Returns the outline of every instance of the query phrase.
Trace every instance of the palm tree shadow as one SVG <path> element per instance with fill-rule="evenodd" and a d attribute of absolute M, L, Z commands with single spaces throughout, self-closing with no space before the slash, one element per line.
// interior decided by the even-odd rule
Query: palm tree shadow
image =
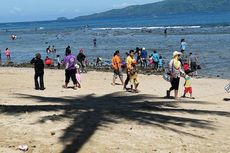
<path fill-rule="evenodd" d="M 82 147 L 90 138 L 94 134 L 96 130 L 102 126 L 105 126 L 111 123 L 117 123 L 121 119 L 137 122 L 146 125 L 150 125 L 174 132 L 196 137 L 203 138 L 203 137 L 185 132 L 171 127 L 170 125 L 176 125 L 182 127 L 192 127 L 208 129 L 214 129 L 214 126 L 211 121 L 190 118 L 166 115 L 162 114 L 165 112 L 188 113 L 188 114 L 209 115 L 230 116 L 230 112 L 211 111 L 183 109 L 179 108 L 178 103 L 169 100 L 166 102 L 162 102 L 162 98 L 150 95 L 131 95 L 124 92 L 118 92 L 98 97 L 92 95 L 88 95 L 80 97 L 63 97 L 59 98 L 53 97 L 45 97 L 21 94 L 18 94 L 20 98 L 36 100 L 40 102 L 52 103 L 52 105 L 34 105 L 30 106 L 10 105 L 4 105 L 0 106 L 0 112 L 10 115 L 13 115 L 26 112 L 47 111 L 63 111 L 63 114 L 52 116 L 47 116 L 42 118 L 37 123 L 43 124 L 47 120 L 57 121 L 66 118 L 72 119 L 71 125 L 65 130 L 64 135 L 59 139 L 64 143 L 65 147 L 62 153 L 69 153 L 78 152 Z M 183 101 L 186 103 L 195 101 Z"/>

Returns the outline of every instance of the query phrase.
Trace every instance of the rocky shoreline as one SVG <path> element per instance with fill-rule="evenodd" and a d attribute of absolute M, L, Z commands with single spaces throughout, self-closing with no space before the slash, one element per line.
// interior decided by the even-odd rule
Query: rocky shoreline
<path fill-rule="evenodd" d="M 150 75 L 163 75 L 164 71 L 157 71 L 153 69 L 153 67 L 148 66 L 150 67 L 143 68 L 139 66 L 138 67 L 138 72 L 139 74 Z M 87 71 L 96 71 L 107 72 L 111 72 L 113 71 L 111 67 L 108 65 L 97 66 L 90 64 L 92 65 L 87 65 L 86 68 Z M 25 63 L 15 64 L 12 62 L 11 62 L 7 64 L 1 64 L 0 66 L 3 67 L 14 67 L 29 68 L 33 68 L 33 65 L 29 63 Z M 53 65 L 49 66 L 45 66 L 45 69 L 56 69 L 58 68 Z M 125 73 L 126 71 L 125 67 L 124 69 L 121 70 Z M 63 64 L 60 69 L 64 69 L 64 68 Z"/>

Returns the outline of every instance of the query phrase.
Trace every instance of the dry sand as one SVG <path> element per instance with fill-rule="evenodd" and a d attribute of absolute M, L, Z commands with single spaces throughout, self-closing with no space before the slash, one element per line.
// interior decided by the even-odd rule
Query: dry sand
<path fill-rule="evenodd" d="M 22 152 L 16 149 L 20 144 L 26 144 L 29 148 L 28 153 L 71 153 L 75 152 L 88 153 L 154 153 L 177 153 L 181 152 L 198 153 L 230 153 L 230 102 L 223 101 L 223 98 L 230 98 L 230 95 L 224 91 L 224 87 L 230 82 L 229 80 L 205 78 L 196 79 L 192 79 L 195 100 L 183 99 L 179 102 L 172 99 L 167 99 L 163 98 L 167 89 L 171 86 L 169 83 L 163 80 L 161 76 L 149 76 L 139 75 L 140 86 L 138 90 L 142 91 L 136 95 L 122 90 L 122 85 L 111 86 L 112 73 L 104 72 L 90 72 L 82 75 L 82 88 L 77 90 L 67 89 L 60 88 L 64 83 L 64 70 L 45 70 L 45 91 L 38 91 L 34 90 L 33 78 L 34 70 L 31 68 L 0 68 L 0 153 L 17 153 Z M 180 95 L 182 95 L 184 79 L 181 79 Z"/>

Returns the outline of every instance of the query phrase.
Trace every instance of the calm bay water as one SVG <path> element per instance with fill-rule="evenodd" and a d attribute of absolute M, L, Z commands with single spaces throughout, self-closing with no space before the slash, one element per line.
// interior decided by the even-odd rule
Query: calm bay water
<path fill-rule="evenodd" d="M 34 55 L 38 51 L 42 53 L 43 59 L 46 55 L 45 49 L 46 51 L 47 46 L 55 45 L 58 54 L 64 57 L 64 50 L 66 46 L 70 45 L 72 49 L 73 53 L 78 53 L 79 48 L 84 48 L 88 59 L 92 60 L 101 55 L 105 59 L 110 59 L 116 49 L 121 50 L 121 54 L 124 58 L 127 51 L 138 47 L 144 47 L 148 50 L 148 54 L 152 54 L 152 49 L 156 48 L 160 54 L 162 54 L 166 61 L 170 59 L 174 50 L 179 50 L 181 38 L 184 38 L 188 44 L 188 49 L 187 53 L 192 52 L 198 56 L 202 69 L 199 73 L 206 76 L 219 76 L 230 79 L 230 68 L 229 64 L 230 60 L 230 13 L 218 13 L 214 14 L 201 14 L 169 16 L 148 18 L 126 19 L 111 19 L 84 21 L 52 21 L 40 22 L 12 23 L 0 24 L 0 47 L 2 54 L 2 60 L 5 61 L 5 57 L 3 53 L 6 47 L 10 48 L 12 55 L 12 60 L 16 63 L 28 62 Z M 17 40 L 11 41 L 10 36 L 15 33 L 18 37 Z M 97 38 L 97 47 L 93 47 L 93 38 Z M 164 35 L 163 31 L 167 26 L 167 35 Z"/>

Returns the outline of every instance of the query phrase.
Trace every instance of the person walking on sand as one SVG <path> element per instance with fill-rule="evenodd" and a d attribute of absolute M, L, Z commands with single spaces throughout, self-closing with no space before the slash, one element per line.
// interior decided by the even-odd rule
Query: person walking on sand
<path fill-rule="evenodd" d="M 190 93 L 190 99 L 194 99 L 196 98 L 192 97 L 192 90 L 191 81 L 192 71 L 190 70 L 186 70 L 185 73 L 185 77 L 184 75 L 185 81 L 184 86 L 185 90 L 184 88 L 184 93 L 182 97 L 185 98 L 187 93 Z"/>
<path fill-rule="evenodd" d="M 131 66 L 128 72 L 130 76 L 131 90 L 132 93 L 138 93 L 139 91 L 138 92 L 137 88 L 139 84 L 137 77 L 138 73 L 137 75 L 137 71 L 136 64 L 138 63 L 134 62 L 131 64 Z"/>
<path fill-rule="evenodd" d="M 110 84 L 115 85 L 115 81 L 118 75 L 118 77 L 119 77 L 122 84 L 123 85 L 124 85 L 122 71 L 121 66 L 121 62 L 122 62 L 119 54 L 119 50 L 117 50 L 117 52 L 116 50 L 112 59 L 112 67 L 114 72 L 113 77 L 112 83 Z"/>
<path fill-rule="evenodd" d="M 83 73 L 84 71 L 86 74 L 85 65 L 85 60 L 86 56 L 84 54 L 84 50 L 81 48 L 78 55 L 77 54 L 77 59 L 81 68 L 81 72 Z"/>
<path fill-rule="evenodd" d="M 34 64 L 35 74 L 34 76 L 35 90 L 45 90 L 43 77 L 44 75 L 44 63 L 42 59 L 41 60 L 41 55 L 42 54 L 38 53 L 34 56 L 36 57 L 34 58 L 29 62 L 32 64 Z M 38 77 L 39 79 L 39 84 L 38 81 Z"/>
<path fill-rule="evenodd" d="M 76 73 L 77 87 L 80 88 L 81 88 L 81 79 L 80 66 L 77 64 L 75 64 L 76 69 Z"/>
<path fill-rule="evenodd" d="M 129 55 L 126 59 L 126 63 L 127 73 L 127 77 L 124 84 L 124 89 L 128 90 L 127 89 L 127 86 L 130 80 L 130 76 L 129 72 L 132 68 L 132 63 L 136 62 L 135 61 L 134 57 L 135 53 L 134 55 L 134 50 L 130 50 L 129 53 Z"/>
<path fill-rule="evenodd" d="M 184 73 L 181 68 L 181 62 L 179 61 L 181 53 L 182 52 L 174 51 L 173 54 L 173 59 L 170 61 L 169 66 L 169 71 L 171 79 L 171 86 L 169 90 L 167 90 L 167 97 L 170 97 L 170 92 L 173 90 L 175 90 L 175 100 L 176 100 L 180 99 L 178 97 L 178 92 L 180 79 L 180 75 L 181 73 L 184 74 Z"/>
<path fill-rule="evenodd" d="M 75 66 L 76 62 L 76 58 L 75 55 L 71 54 L 71 50 L 67 50 L 66 52 L 66 56 L 64 60 L 65 68 L 65 85 L 63 85 L 63 88 L 67 88 L 68 86 L 68 84 L 70 80 L 70 78 L 72 79 L 74 86 L 74 87 L 72 88 L 77 89 L 76 71 L 76 67 Z"/>

